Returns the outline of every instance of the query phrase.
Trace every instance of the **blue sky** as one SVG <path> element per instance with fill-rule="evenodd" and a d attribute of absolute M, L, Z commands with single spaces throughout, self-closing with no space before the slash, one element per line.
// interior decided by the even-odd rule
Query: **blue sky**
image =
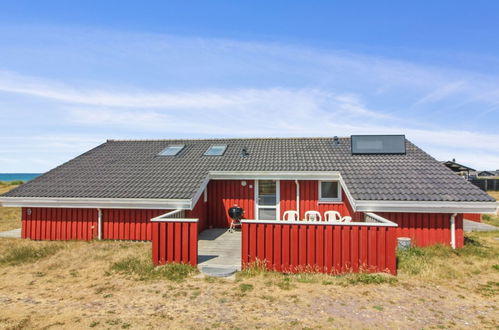
<path fill-rule="evenodd" d="M 108 139 L 282 136 L 346 136 L 353 134 L 402 133 L 439 160 L 454 159 L 477 169 L 499 169 L 499 3 L 492 1 L 459 2 L 453 1 L 384 2 L 280 1 L 162 1 L 155 2 L 87 1 L 77 4 L 66 1 L 17 1 L 0 5 L 0 172 L 44 172 Z"/>

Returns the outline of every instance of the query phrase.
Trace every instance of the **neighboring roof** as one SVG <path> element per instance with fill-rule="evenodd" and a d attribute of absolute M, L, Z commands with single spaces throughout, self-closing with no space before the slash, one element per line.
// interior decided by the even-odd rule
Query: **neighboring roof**
<path fill-rule="evenodd" d="M 406 140 L 406 154 L 352 155 L 350 138 L 339 138 L 339 145 L 333 145 L 333 138 L 255 138 L 247 139 L 165 140 L 119 141 L 111 140 L 89 151 L 4 195 L 11 197 L 103 198 L 192 199 L 211 171 L 339 171 L 352 197 L 356 200 L 410 201 L 493 201 L 492 197 L 458 176 L 442 164 Z M 223 156 L 202 156 L 211 144 L 227 144 L 228 147 Z M 169 144 L 185 144 L 185 148 L 176 156 L 158 156 Z M 243 148 L 250 154 L 245 157 L 240 156 Z"/>
<path fill-rule="evenodd" d="M 444 161 L 446 162 L 442 162 L 442 163 L 453 171 L 455 172 L 470 171 L 475 171 L 475 169 L 471 168 L 461 164 L 457 163 L 454 161 Z"/>
<path fill-rule="evenodd" d="M 499 176 L 499 171 L 494 171 L 490 170 L 492 171 L 478 171 L 477 174 L 479 176 L 497 176 L 495 175 Z"/>

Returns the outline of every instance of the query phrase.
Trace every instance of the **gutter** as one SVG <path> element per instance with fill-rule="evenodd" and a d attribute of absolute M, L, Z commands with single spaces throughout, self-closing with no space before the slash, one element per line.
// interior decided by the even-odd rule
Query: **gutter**
<path fill-rule="evenodd" d="M 298 218 L 301 218 L 300 213 L 300 185 L 298 180 L 295 180 L 296 190 L 296 209 L 298 214 Z"/>
<path fill-rule="evenodd" d="M 451 237 L 451 241 L 450 243 L 452 248 L 455 249 L 456 247 L 456 240 L 455 223 L 455 218 L 457 214 L 458 213 L 453 213 L 450 217 L 450 225 Z"/>

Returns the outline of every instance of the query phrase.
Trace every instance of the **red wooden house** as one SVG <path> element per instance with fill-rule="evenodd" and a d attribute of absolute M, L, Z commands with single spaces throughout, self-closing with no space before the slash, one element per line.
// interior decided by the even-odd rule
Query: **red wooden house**
<path fill-rule="evenodd" d="M 208 228 L 229 227 L 231 220 L 226 211 L 236 204 L 245 210 L 242 224 L 242 265 L 259 260 L 276 270 L 295 271 L 310 269 L 324 272 L 369 271 L 383 271 L 396 272 L 395 255 L 397 237 L 408 237 L 419 247 L 438 243 L 459 247 L 463 245 L 463 213 L 491 213 L 497 210 L 496 201 L 478 188 L 457 176 L 450 170 L 401 136 L 353 136 L 348 138 L 280 138 L 184 140 L 122 141 L 110 140 L 0 197 L 0 205 L 22 207 L 22 237 L 37 240 L 84 240 L 97 239 L 153 241 L 153 258 L 155 263 L 176 262 L 197 263 L 197 241 L 199 232 Z M 286 211 L 295 211 L 299 215 L 294 219 L 282 220 Z M 326 219 L 326 211 L 338 211 L 332 217 Z M 317 213 L 303 221 L 309 210 Z"/>

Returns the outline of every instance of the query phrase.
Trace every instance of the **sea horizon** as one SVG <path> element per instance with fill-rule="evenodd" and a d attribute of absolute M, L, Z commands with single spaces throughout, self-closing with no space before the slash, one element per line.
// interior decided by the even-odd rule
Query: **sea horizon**
<path fill-rule="evenodd" d="M 18 180 L 25 181 L 29 181 L 41 175 L 43 173 L 0 173 L 0 181 L 20 181 Z"/>

